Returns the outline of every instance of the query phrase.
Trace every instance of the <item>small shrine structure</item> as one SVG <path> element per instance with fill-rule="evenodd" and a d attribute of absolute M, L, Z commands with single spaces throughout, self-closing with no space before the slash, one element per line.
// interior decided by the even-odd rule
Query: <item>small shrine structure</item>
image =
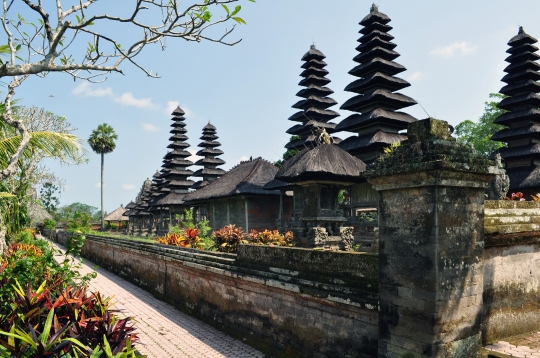
<path fill-rule="evenodd" d="M 305 87 L 296 94 L 299 97 L 304 98 L 291 107 L 302 110 L 292 115 L 289 120 L 295 122 L 300 122 L 287 130 L 288 134 L 299 136 L 301 138 L 290 142 L 285 145 L 285 149 L 292 149 L 301 150 L 307 147 L 312 147 L 318 132 L 323 129 L 330 134 L 335 131 L 336 124 L 328 122 L 340 115 L 336 112 L 328 109 L 338 103 L 328 96 L 334 93 L 331 89 L 325 86 L 332 81 L 326 78 L 329 72 L 323 68 L 327 66 L 327 62 L 322 61 L 327 57 L 312 44 L 309 50 L 301 59 L 305 62 L 301 67 L 305 70 L 299 75 L 304 78 L 300 81 L 299 85 Z M 342 140 L 333 136 L 334 143 L 338 143 Z"/>
<path fill-rule="evenodd" d="M 540 92 L 540 65 L 536 62 L 540 57 L 537 53 L 538 48 L 533 44 L 537 43 L 537 39 L 528 34 L 520 26 L 518 34 L 507 43 L 510 47 L 506 52 L 511 54 L 504 60 L 510 64 L 503 70 L 507 73 L 501 80 L 507 84 L 498 92 L 508 96 L 499 103 L 498 107 L 508 111 L 497 118 L 494 123 L 502 125 L 506 128 L 494 134 L 491 139 L 506 143 L 508 147 L 500 149 L 492 154 L 493 159 L 498 152 L 506 164 L 506 172 L 510 180 L 510 192 L 520 191 L 525 194 L 525 198 L 530 199 L 530 195 L 538 193 L 540 189 L 540 96 L 536 93 Z"/>
<path fill-rule="evenodd" d="M 354 240 L 353 233 L 353 227 L 343 227 L 343 223 L 347 221 L 339 207 L 338 199 L 339 191 L 347 186 L 365 181 L 359 174 L 366 170 L 366 164 L 333 144 L 320 144 L 314 148 L 306 149 L 287 160 L 275 175 L 275 179 L 289 183 L 294 183 L 294 210 L 301 212 L 293 230 L 297 246 L 314 247 L 323 247 L 346 250 L 351 248 Z"/>

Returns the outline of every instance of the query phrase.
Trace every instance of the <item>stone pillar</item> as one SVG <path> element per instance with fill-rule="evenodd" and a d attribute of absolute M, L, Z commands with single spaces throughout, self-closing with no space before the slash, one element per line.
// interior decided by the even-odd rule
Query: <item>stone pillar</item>
<path fill-rule="evenodd" d="M 478 357 L 481 347 L 482 300 L 483 288 L 483 216 L 484 190 L 498 171 L 486 157 L 458 143 L 450 135 L 447 122 L 429 118 L 409 125 L 407 141 L 387 157 L 373 165 L 365 175 L 379 194 L 379 346 L 378 357 Z"/>

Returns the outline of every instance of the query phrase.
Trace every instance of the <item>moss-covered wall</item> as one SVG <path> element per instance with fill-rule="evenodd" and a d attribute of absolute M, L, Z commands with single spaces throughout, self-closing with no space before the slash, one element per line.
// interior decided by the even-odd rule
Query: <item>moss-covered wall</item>
<path fill-rule="evenodd" d="M 540 203 L 534 202 L 502 201 L 486 201 L 484 223 L 485 230 L 484 271 L 484 291 L 483 300 L 484 304 L 483 337 L 484 343 L 489 343 L 497 341 L 502 338 L 540 329 Z"/>

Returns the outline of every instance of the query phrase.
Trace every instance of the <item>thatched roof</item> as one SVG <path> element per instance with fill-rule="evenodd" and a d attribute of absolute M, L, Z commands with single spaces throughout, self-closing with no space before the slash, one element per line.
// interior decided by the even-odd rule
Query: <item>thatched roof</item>
<path fill-rule="evenodd" d="M 529 166 L 527 167 L 520 167 L 510 168 L 506 170 L 506 174 L 507 174 L 510 180 L 510 190 L 512 191 L 531 188 L 540 188 L 540 167 L 536 166 Z"/>
<path fill-rule="evenodd" d="M 221 177 L 211 182 L 206 186 L 194 192 L 188 194 L 184 197 L 184 201 L 189 202 L 220 198 L 238 195 L 279 195 L 279 191 L 272 191 L 264 190 L 263 186 L 275 178 L 274 176 L 278 170 L 273 164 L 261 158 L 257 158 L 249 161 L 242 162 Z"/>
<path fill-rule="evenodd" d="M 311 180 L 322 180 L 346 182 L 358 182 L 362 181 L 360 173 L 366 170 L 366 164 L 359 159 L 352 156 L 335 145 L 327 144 L 323 144 L 311 149 L 305 149 L 288 160 L 283 165 L 276 174 L 275 179 L 291 183 L 296 183 Z"/>
<path fill-rule="evenodd" d="M 118 208 L 109 214 L 104 217 L 105 222 L 106 221 L 127 221 L 129 220 L 128 216 L 124 216 L 124 213 L 128 210 L 122 205 Z"/>

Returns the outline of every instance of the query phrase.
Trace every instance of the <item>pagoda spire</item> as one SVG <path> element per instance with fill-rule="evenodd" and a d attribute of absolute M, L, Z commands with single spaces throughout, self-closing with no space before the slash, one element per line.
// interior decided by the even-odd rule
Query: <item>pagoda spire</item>
<path fill-rule="evenodd" d="M 209 123 L 203 128 L 203 135 L 199 138 L 203 141 L 197 146 L 203 148 L 196 153 L 196 155 L 204 157 L 195 163 L 195 165 L 203 166 L 203 168 L 196 171 L 192 176 L 199 177 L 203 179 L 195 183 L 192 187 L 194 189 L 199 189 L 205 186 L 225 173 L 225 171 L 217 166 L 225 164 L 225 161 L 215 157 L 222 155 L 223 151 L 216 148 L 222 145 L 216 140 L 219 138 L 216 134 L 216 127 Z"/>
<path fill-rule="evenodd" d="M 293 126 L 287 130 L 288 134 L 300 136 L 300 138 L 285 145 L 285 149 L 294 149 L 301 150 L 308 146 L 313 146 L 317 131 L 324 128 L 327 133 L 333 133 L 336 126 L 334 123 L 329 123 L 329 121 L 339 116 L 337 112 L 327 109 L 338 103 L 328 96 L 335 92 L 324 86 L 331 82 L 326 77 L 328 71 L 324 69 L 327 65 L 324 61 L 325 55 L 312 44 L 310 50 L 301 58 L 305 63 L 300 67 L 305 70 L 300 74 L 303 78 L 298 85 L 305 87 L 295 95 L 304 98 L 291 107 L 302 110 L 290 116 L 289 120 L 302 123 Z M 333 138 L 336 144 L 342 141 L 338 138 Z"/>
<path fill-rule="evenodd" d="M 506 164 L 507 174 L 510 179 L 510 190 L 529 191 L 535 195 L 540 186 L 540 96 L 536 93 L 540 93 L 540 65 L 536 62 L 540 57 L 536 52 L 540 49 L 533 44 L 537 43 L 537 39 L 529 35 L 520 27 L 517 35 L 512 38 L 508 43 L 510 47 L 506 52 L 510 55 L 504 60 L 510 64 L 503 71 L 507 73 L 501 80 L 507 84 L 499 92 L 507 97 L 500 102 L 498 108 L 509 111 L 499 116 L 494 122 L 506 127 L 493 135 L 491 139 L 506 143 L 508 147 L 499 149 L 493 156 L 498 152 Z"/>
<path fill-rule="evenodd" d="M 154 203 L 154 205 L 182 205 L 182 196 L 188 193 L 190 187 L 195 183 L 187 178 L 193 174 L 193 171 L 186 169 L 194 163 L 186 158 L 192 155 L 187 149 L 190 145 L 187 143 L 188 137 L 184 134 L 187 133 L 185 119 L 185 112 L 178 106 L 172 113 L 172 121 L 170 133 L 172 135 L 169 139 L 171 143 L 166 147 L 171 149 L 164 157 L 161 171 L 159 177 L 155 179 L 161 195 Z"/>
<path fill-rule="evenodd" d="M 384 148 L 407 138 L 398 132 L 407 128 L 408 124 L 418 119 L 397 110 L 414 105 L 416 101 L 409 97 L 399 93 L 394 92 L 410 86 L 408 82 L 395 76 L 407 69 L 401 65 L 393 61 L 401 55 L 393 50 L 398 46 L 390 41 L 395 38 L 387 32 L 393 29 L 388 24 L 391 20 L 388 16 L 380 12 L 374 3 L 369 14 L 359 24 L 364 27 L 359 31 L 362 35 L 358 40 L 359 44 L 355 49 L 360 53 L 352 59 L 359 64 L 348 73 L 359 78 L 348 85 L 345 90 L 356 94 L 342 105 L 341 109 L 357 112 L 342 120 L 335 128 L 336 132 L 343 131 L 352 132 L 358 134 L 342 141 L 338 146 L 369 164 L 382 155 Z"/>

